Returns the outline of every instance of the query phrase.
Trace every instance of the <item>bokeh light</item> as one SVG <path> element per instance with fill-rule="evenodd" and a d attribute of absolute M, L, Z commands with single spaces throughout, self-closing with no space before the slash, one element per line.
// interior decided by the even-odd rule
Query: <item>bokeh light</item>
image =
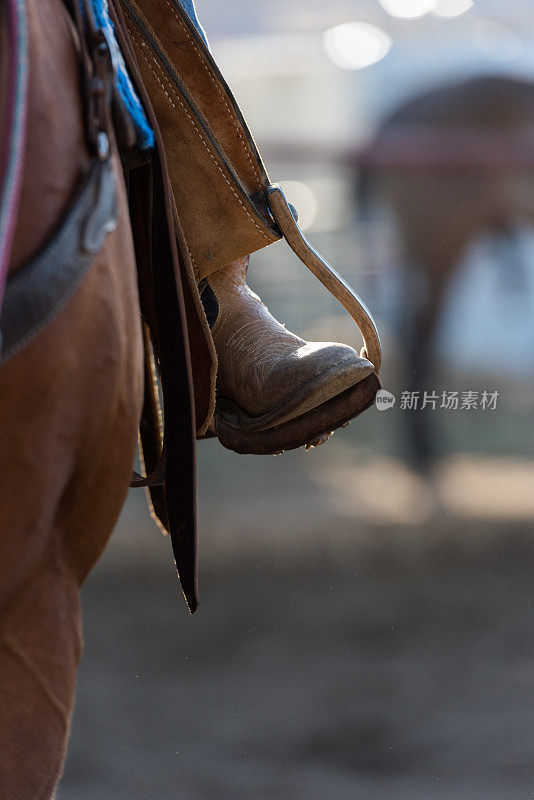
<path fill-rule="evenodd" d="M 324 35 L 324 48 L 327 55 L 335 65 L 343 69 L 355 70 L 364 68 L 378 62 L 389 52 L 392 41 L 390 36 L 380 28 L 370 24 L 359 22 L 348 22 L 336 26 L 327 30 Z"/>
<path fill-rule="evenodd" d="M 473 7 L 473 0 L 437 0 L 437 2 L 432 10 L 435 15 L 442 17 L 451 18 L 456 17 L 461 15 Z"/>
<path fill-rule="evenodd" d="M 433 10 L 436 5 L 437 0 L 379 0 L 381 7 L 390 15 L 398 18 L 413 19 L 421 17 Z"/>

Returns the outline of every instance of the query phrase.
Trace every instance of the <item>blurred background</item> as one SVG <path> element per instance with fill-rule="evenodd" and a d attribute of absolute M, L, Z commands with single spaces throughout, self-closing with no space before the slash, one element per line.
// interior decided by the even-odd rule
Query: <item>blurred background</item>
<path fill-rule="evenodd" d="M 393 407 L 371 409 L 319 449 L 273 457 L 237 456 L 213 441 L 199 442 L 199 548 L 201 608 L 189 618 L 174 573 L 170 543 L 151 522 L 140 489 L 132 492 L 107 551 L 84 588 L 85 646 L 69 754 L 58 800 L 365 800 L 518 800 L 534 796 L 534 230 L 534 10 L 532 0 L 269 0 L 198 0 L 197 7 L 217 60 L 242 107 L 273 180 L 282 183 L 308 237 L 364 297 L 378 319 L 384 346 L 383 386 L 397 399 Z M 248 280 L 277 318 L 306 338 L 361 343 L 352 322 L 282 243 L 253 256 Z"/>

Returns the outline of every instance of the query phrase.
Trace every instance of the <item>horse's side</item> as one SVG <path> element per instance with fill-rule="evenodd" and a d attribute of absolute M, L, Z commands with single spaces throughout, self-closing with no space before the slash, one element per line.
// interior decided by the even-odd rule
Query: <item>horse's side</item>
<path fill-rule="evenodd" d="M 49 800 L 60 775 L 73 703 L 76 669 L 82 648 L 78 589 L 105 545 L 122 506 L 129 483 L 142 401 L 142 353 L 135 263 L 125 189 L 118 159 L 114 157 L 120 216 L 117 229 L 110 233 L 73 299 L 50 325 L 20 352 L 0 367 L 0 484 L 3 492 L 0 508 L 0 713 L 2 730 L 6 732 L 0 752 L 0 782 L 3 800 Z M 10 272 L 17 270 L 49 240 L 90 161 L 86 143 L 78 63 L 72 26 L 62 0 L 27 0 L 30 56 L 28 125 L 23 184 Z"/>

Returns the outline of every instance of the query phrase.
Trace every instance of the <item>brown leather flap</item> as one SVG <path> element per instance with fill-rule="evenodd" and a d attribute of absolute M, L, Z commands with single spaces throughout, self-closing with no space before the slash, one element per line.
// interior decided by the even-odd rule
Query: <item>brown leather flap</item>
<path fill-rule="evenodd" d="M 280 234 L 268 212 L 264 192 L 269 180 L 248 128 L 228 87 L 200 36 L 177 0 L 120 0 L 143 80 L 154 108 L 165 146 L 168 168 L 179 217 L 197 274 L 202 277 L 279 239 Z"/>

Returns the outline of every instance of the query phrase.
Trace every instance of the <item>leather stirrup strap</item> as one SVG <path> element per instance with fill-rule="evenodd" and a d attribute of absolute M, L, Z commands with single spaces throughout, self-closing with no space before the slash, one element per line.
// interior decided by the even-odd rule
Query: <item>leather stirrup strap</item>
<path fill-rule="evenodd" d="M 196 502 L 194 405 L 187 330 L 185 326 L 185 310 L 181 284 L 176 272 L 179 257 L 174 238 L 168 231 L 169 218 L 165 211 L 164 188 L 158 154 L 153 152 L 151 163 L 131 172 L 129 176 L 130 204 L 132 215 L 134 239 L 140 272 L 140 296 L 142 311 L 149 327 L 163 392 L 163 442 L 159 432 L 159 399 L 150 362 L 152 358 L 147 330 L 145 330 L 145 403 L 141 425 L 141 436 L 148 477 L 135 475 L 131 485 L 149 487 L 154 512 L 165 529 L 169 530 L 175 560 L 185 598 L 192 614 L 198 607 L 196 563 Z"/>
<path fill-rule="evenodd" d="M 158 353 L 163 391 L 164 411 L 165 499 L 173 552 L 184 595 L 191 613 L 198 608 L 196 518 L 196 432 L 194 414 L 194 400 L 185 306 L 180 277 L 176 273 L 179 255 L 176 251 L 176 245 L 167 228 L 168 220 L 164 214 L 155 214 L 153 221 L 153 273 L 158 329 Z M 154 169 L 154 186 L 155 200 L 164 194 L 161 168 Z"/>
<path fill-rule="evenodd" d="M 195 409 L 189 341 L 184 297 L 180 275 L 180 254 L 176 242 L 172 202 L 166 163 L 165 151 L 150 99 L 140 77 L 118 0 L 111 0 L 109 7 L 116 34 L 136 88 L 155 135 L 156 143 L 146 170 L 150 172 L 150 182 L 142 176 L 130 196 L 130 203 L 137 207 L 139 220 L 132 218 L 134 238 L 140 240 L 136 245 L 142 310 L 150 329 L 163 390 L 164 422 L 164 438 L 160 463 L 154 465 L 153 474 L 149 477 L 164 502 L 167 518 L 160 521 L 169 529 L 175 561 L 184 595 L 191 613 L 198 608 L 198 595 L 196 561 L 196 446 Z M 135 168 L 129 182 L 135 183 Z M 141 484 L 134 479 L 134 485 L 144 485 L 144 478 Z"/>

